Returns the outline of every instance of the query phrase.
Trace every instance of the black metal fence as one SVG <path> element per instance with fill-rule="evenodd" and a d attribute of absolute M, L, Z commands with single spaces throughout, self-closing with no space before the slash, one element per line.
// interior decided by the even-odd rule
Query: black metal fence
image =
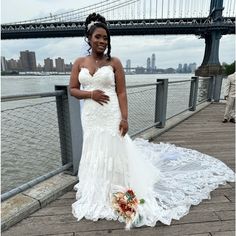
<path fill-rule="evenodd" d="M 9 104 L 1 111 L 2 121 L 2 184 L 3 182 L 1 199 L 4 200 L 56 174 L 66 170 L 75 176 L 78 169 L 82 148 L 82 130 L 80 118 L 80 106 L 78 100 L 70 95 L 66 86 L 55 86 L 55 92 L 2 97 L 2 102 Z M 199 104 L 206 101 L 219 100 L 216 95 L 221 93 L 214 90 L 215 78 L 211 77 L 207 78 L 192 77 L 190 80 L 174 81 L 168 82 L 168 79 L 158 79 L 155 83 L 130 86 L 127 86 L 127 90 L 129 106 L 129 120 L 130 128 L 129 135 L 133 137 L 153 127 L 160 128 L 164 127 L 167 119 L 189 110 L 194 111 Z"/>

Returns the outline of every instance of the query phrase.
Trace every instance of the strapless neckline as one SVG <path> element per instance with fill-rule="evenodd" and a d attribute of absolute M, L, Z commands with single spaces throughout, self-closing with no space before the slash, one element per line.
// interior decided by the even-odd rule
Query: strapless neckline
<path fill-rule="evenodd" d="M 92 75 L 87 67 L 81 67 L 81 70 L 84 69 L 87 71 L 91 78 L 93 78 L 101 69 L 106 68 L 110 68 L 113 73 L 114 73 L 114 70 L 112 66 L 110 65 L 106 65 L 99 67 Z"/>

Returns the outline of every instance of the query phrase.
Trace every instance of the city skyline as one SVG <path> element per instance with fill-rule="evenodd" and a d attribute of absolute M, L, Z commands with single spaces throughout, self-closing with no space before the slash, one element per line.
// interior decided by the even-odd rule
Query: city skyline
<path fill-rule="evenodd" d="M 67 64 L 65 63 L 65 59 L 58 56 L 57 58 L 52 58 L 48 57 L 44 59 L 44 64 L 37 63 L 36 57 L 36 53 L 33 51 L 26 50 L 18 52 L 20 53 L 19 59 L 13 58 L 7 60 L 5 56 L 1 56 L 1 70 L 4 71 L 48 71 L 52 71 L 61 72 L 70 71 L 72 67 L 72 61 Z M 137 68 L 143 72 L 142 68 L 145 69 L 146 73 L 151 73 L 156 72 L 159 70 L 173 69 L 181 73 L 182 71 L 182 64 L 184 65 L 183 67 L 185 72 L 194 72 L 196 69 L 196 62 L 191 63 L 181 62 L 175 67 L 171 67 L 163 68 L 156 66 L 156 54 L 152 52 L 151 56 L 146 58 L 146 66 L 140 65 L 135 66 L 131 66 L 132 62 L 132 59 L 127 59 L 125 65 L 123 62 L 123 66 L 126 70 L 126 72 L 131 72 L 130 68 Z M 54 64 L 53 59 L 55 62 Z"/>

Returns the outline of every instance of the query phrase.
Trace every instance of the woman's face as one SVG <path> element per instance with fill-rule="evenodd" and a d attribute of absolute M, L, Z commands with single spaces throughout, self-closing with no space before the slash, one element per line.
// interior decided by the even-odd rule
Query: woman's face
<path fill-rule="evenodd" d="M 96 28 L 93 33 L 90 39 L 90 44 L 93 52 L 98 53 L 104 53 L 105 49 L 106 50 L 108 43 L 108 37 L 105 29 L 101 28 Z"/>

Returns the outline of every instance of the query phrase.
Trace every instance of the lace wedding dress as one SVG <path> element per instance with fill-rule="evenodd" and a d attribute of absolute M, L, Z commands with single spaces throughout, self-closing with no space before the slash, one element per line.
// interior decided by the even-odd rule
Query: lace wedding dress
<path fill-rule="evenodd" d="M 115 90 L 115 85 L 113 69 L 111 66 L 103 66 L 97 70 L 92 76 L 87 68 L 82 68 L 79 74 L 79 80 L 85 90 L 91 90 L 98 89 L 102 90 L 110 97 L 110 101 L 102 106 L 93 100 L 87 99 L 84 101 L 82 113 L 83 139 L 83 150 L 78 175 L 80 182 L 73 187 L 77 190 L 76 198 L 76 202 L 72 204 L 72 213 L 79 220 L 84 217 L 91 220 L 96 221 L 100 218 L 111 220 L 118 220 L 124 223 L 124 219 L 117 214 L 112 207 L 111 200 L 112 194 L 120 191 L 124 191 L 129 188 L 133 190 L 139 199 L 144 199 L 146 203 L 138 205 L 137 212 L 139 217 L 133 224 L 134 228 L 144 225 L 151 226 L 155 226 L 156 222 L 160 221 L 165 224 L 169 225 L 172 219 L 178 220 L 189 212 L 190 206 L 199 204 L 202 200 L 210 197 L 210 192 L 228 181 L 234 181 L 234 172 L 230 169 L 222 162 L 212 157 L 193 150 L 177 147 L 174 145 L 161 143 L 157 144 L 150 143 L 142 139 L 131 140 L 128 135 L 122 137 L 118 129 L 121 117 L 117 96 Z"/>

